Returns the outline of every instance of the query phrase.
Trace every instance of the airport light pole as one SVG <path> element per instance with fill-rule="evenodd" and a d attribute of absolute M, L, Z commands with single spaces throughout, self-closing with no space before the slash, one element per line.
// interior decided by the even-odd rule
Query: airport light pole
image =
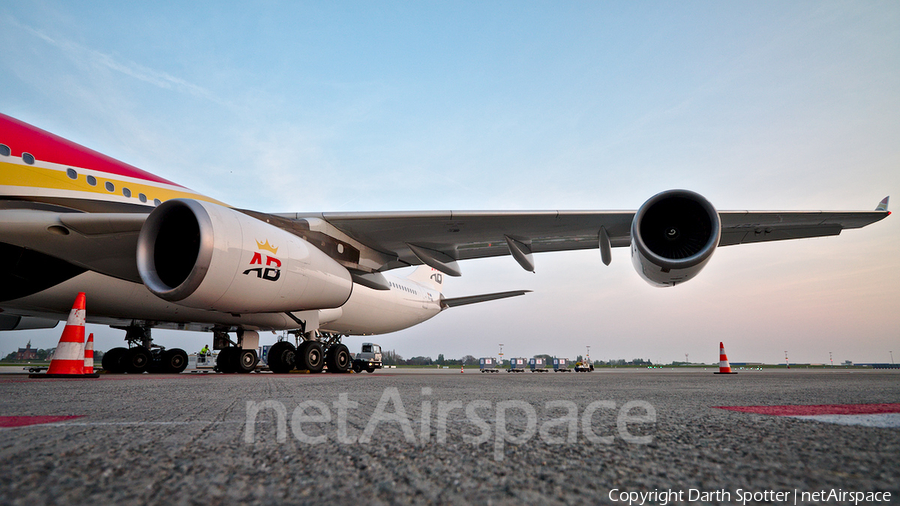
<path fill-rule="evenodd" d="M 586 346 L 587 350 L 586 355 L 586 362 L 591 363 L 590 360 L 590 345 Z"/>
<path fill-rule="evenodd" d="M 831 365 L 832 369 L 833 367 L 833 359 L 832 352 L 829 352 L 829 357 Z"/>
<path fill-rule="evenodd" d="M 503 363 L 503 353 L 502 351 L 503 343 L 499 344 L 499 353 L 500 365 L 504 364 Z"/>
<path fill-rule="evenodd" d="M 889 351 L 891 358 L 891 364 L 894 365 L 893 354 L 892 356 L 892 351 Z"/>
<path fill-rule="evenodd" d="M 786 364 L 787 368 L 791 368 L 790 367 L 788 359 L 788 353 L 789 352 L 785 351 L 785 356 Z"/>

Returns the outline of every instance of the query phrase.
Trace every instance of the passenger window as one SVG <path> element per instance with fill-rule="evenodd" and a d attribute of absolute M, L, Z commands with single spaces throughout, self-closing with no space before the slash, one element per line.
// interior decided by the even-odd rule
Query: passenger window
<path fill-rule="evenodd" d="M 94 186 L 98 185 L 97 184 L 97 181 L 95 177 L 91 175 L 88 175 L 86 179 L 89 185 Z"/>
<path fill-rule="evenodd" d="M 10 148 L 6 145 L 4 144 L 0 144 L 0 155 L 5 156 L 10 156 L 11 152 Z"/>
<path fill-rule="evenodd" d="M 71 179 L 76 180 L 78 176 L 77 172 L 73 169 L 72 168 L 68 168 L 66 172 L 68 177 Z"/>
<path fill-rule="evenodd" d="M 22 157 L 23 161 L 27 164 L 32 165 L 35 163 L 35 158 L 32 154 L 25 152 L 23 152 Z"/>
<path fill-rule="evenodd" d="M 125 188 L 123 186 L 123 194 L 125 197 L 130 198 L 132 194 L 130 190 L 131 189 Z"/>
<path fill-rule="evenodd" d="M 140 193 L 138 197 L 141 202 L 143 203 L 147 203 L 148 200 L 146 196 L 142 193 Z"/>
<path fill-rule="evenodd" d="M 115 186 L 114 184 L 110 182 L 106 182 L 105 185 L 106 190 L 112 193 L 113 192 L 115 192 Z"/>

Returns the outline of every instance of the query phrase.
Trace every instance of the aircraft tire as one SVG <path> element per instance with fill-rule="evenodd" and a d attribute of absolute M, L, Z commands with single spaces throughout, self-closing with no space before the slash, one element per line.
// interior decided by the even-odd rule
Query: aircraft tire
<path fill-rule="evenodd" d="M 152 360 L 152 356 L 149 350 L 140 346 L 136 347 L 130 348 L 123 357 L 123 364 L 126 372 L 130 374 L 141 374 L 147 371 Z"/>
<path fill-rule="evenodd" d="M 267 355 L 267 364 L 272 372 L 280 374 L 288 373 L 295 367 L 296 349 L 292 344 L 286 341 L 281 341 L 274 344 L 270 349 Z"/>
<path fill-rule="evenodd" d="M 344 344 L 337 344 L 330 347 L 325 356 L 325 362 L 330 373 L 346 373 L 350 371 L 351 365 L 351 360 L 349 350 Z"/>
<path fill-rule="evenodd" d="M 103 355 L 102 364 L 103 369 L 109 373 L 116 374 L 121 374 L 125 372 L 123 362 L 124 355 L 128 352 L 128 349 L 123 347 L 118 347 L 109 350 Z"/>
<path fill-rule="evenodd" d="M 323 370 L 324 364 L 324 356 L 321 344 L 316 341 L 304 341 L 299 347 L 297 353 L 297 368 L 307 370 L 311 373 L 319 373 Z"/>
<path fill-rule="evenodd" d="M 238 373 L 249 373 L 255 370 L 259 360 L 255 349 L 238 349 L 234 356 L 235 366 L 235 371 Z"/>
<path fill-rule="evenodd" d="M 160 356 L 159 372 L 169 374 L 178 374 L 185 370 L 188 364 L 188 358 L 187 354 L 184 350 L 176 348 L 162 352 Z"/>
<path fill-rule="evenodd" d="M 237 364 L 237 358 L 238 348 L 229 347 L 221 350 L 217 357 L 216 366 L 217 372 L 228 374 L 236 372 Z"/>

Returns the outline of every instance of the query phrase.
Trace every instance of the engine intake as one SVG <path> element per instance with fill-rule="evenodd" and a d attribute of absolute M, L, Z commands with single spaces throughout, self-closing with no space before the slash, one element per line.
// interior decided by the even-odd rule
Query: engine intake
<path fill-rule="evenodd" d="M 278 312 L 341 307 L 348 299 L 353 288 L 349 272 L 329 256 L 297 236 L 242 213 L 219 205 L 188 199 L 176 199 L 161 204 L 145 221 L 138 239 L 137 260 L 139 274 L 146 287 L 154 294 L 166 300 L 190 307 L 236 313 Z"/>
<path fill-rule="evenodd" d="M 631 233 L 632 241 L 631 245 L 632 261 L 639 274 L 651 284 L 659 286 L 671 286 L 689 280 L 698 274 L 706 264 L 719 243 L 721 232 L 721 224 L 717 210 L 702 195 L 686 190 L 671 190 L 656 195 L 643 204 L 633 219 Z"/>

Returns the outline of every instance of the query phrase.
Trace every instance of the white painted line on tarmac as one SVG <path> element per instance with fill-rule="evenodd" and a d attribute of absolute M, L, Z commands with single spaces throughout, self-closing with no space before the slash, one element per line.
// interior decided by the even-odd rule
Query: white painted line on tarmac
<path fill-rule="evenodd" d="M 868 427 L 883 428 L 900 428 L 900 413 L 885 413 L 881 414 L 851 415 L 821 415 L 799 416 L 792 416 L 792 418 L 844 425 L 856 425 Z"/>

